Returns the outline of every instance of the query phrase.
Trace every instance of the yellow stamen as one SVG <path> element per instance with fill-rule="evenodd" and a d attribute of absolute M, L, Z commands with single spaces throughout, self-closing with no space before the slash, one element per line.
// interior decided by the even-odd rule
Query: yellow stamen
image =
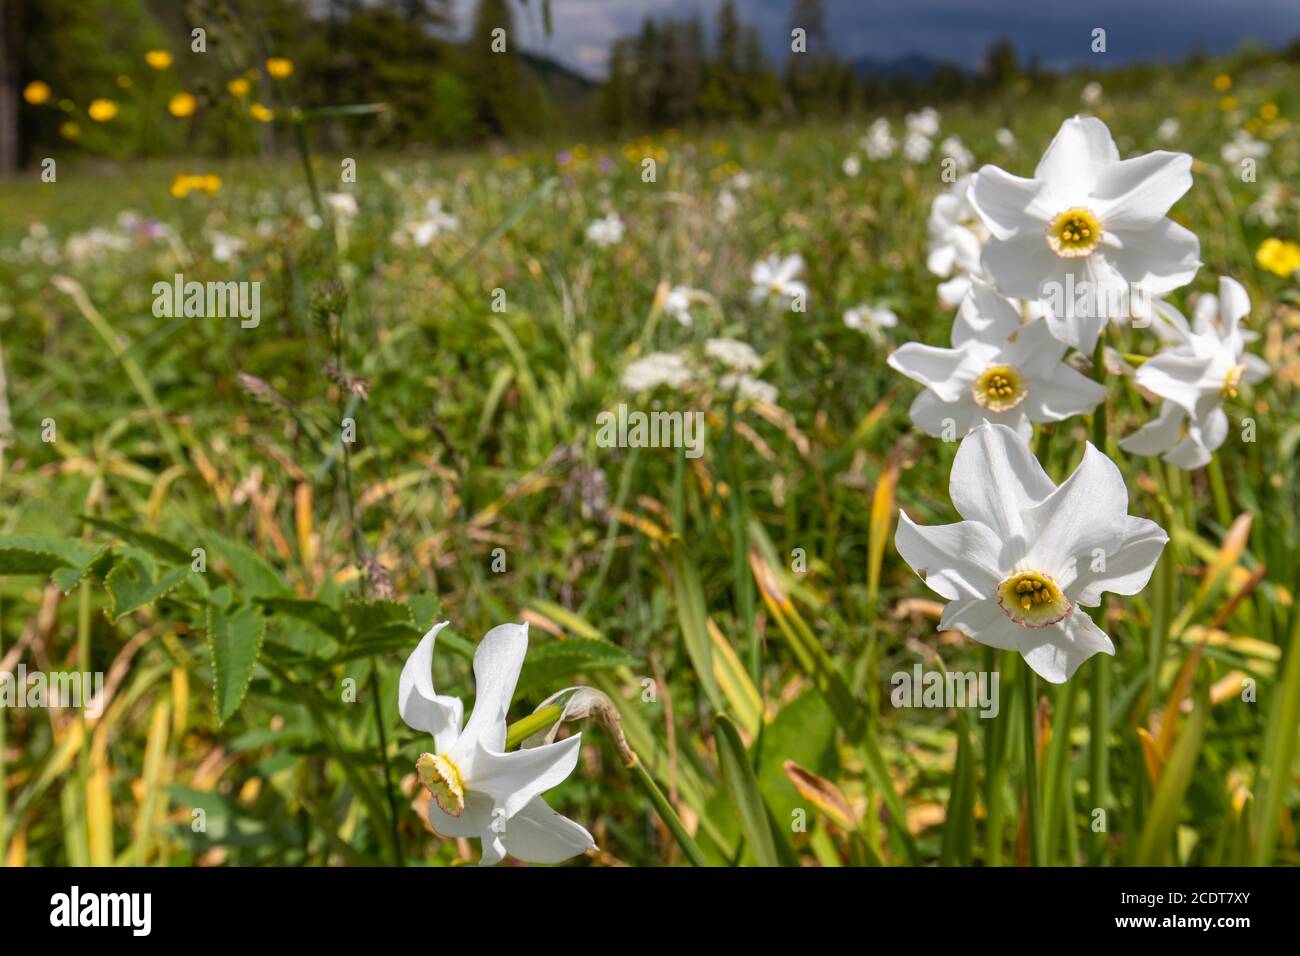
<path fill-rule="evenodd" d="M 440 809 L 449 815 L 459 817 L 465 806 L 463 781 L 458 767 L 445 755 L 435 755 L 423 752 L 417 760 L 416 765 L 417 775 L 420 781 L 428 790 Z"/>
<path fill-rule="evenodd" d="M 1033 571 L 1017 572 L 999 584 L 997 591 L 997 601 L 1004 612 L 1017 625 L 1028 628 L 1038 628 L 1045 627 L 1063 620 L 1072 610 L 1072 605 L 1052 578 L 1043 572 Z"/>
<path fill-rule="evenodd" d="M 994 365 L 984 370 L 977 378 L 972 386 L 972 394 L 976 403 L 982 407 L 997 412 L 1004 412 L 1016 407 L 1024 400 L 1028 393 L 1024 377 L 1013 365 Z"/>
<path fill-rule="evenodd" d="M 1237 364 L 1230 369 L 1226 375 L 1220 394 L 1223 399 L 1234 399 L 1238 397 L 1240 387 L 1246 368 L 1245 364 Z"/>
<path fill-rule="evenodd" d="M 1091 254 L 1101 242 L 1104 234 L 1101 222 L 1090 210 L 1084 207 L 1073 207 L 1058 214 L 1048 225 L 1046 236 L 1047 243 L 1054 253 L 1063 258 L 1085 257 Z"/>

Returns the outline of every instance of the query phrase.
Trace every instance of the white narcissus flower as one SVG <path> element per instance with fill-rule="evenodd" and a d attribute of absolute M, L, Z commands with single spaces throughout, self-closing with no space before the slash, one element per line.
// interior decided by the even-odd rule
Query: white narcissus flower
<path fill-rule="evenodd" d="M 881 329 L 897 327 L 899 318 L 893 310 L 883 306 L 874 306 L 860 305 L 845 311 L 843 318 L 845 326 L 856 331 L 864 332 L 877 341 L 883 341 Z"/>
<path fill-rule="evenodd" d="M 911 131 L 905 137 L 902 148 L 902 155 L 909 163 L 921 163 L 928 159 L 933 147 L 932 139 L 919 132 Z"/>
<path fill-rule="evenodd" d="M 860 144 L 868 158 L 873 161 L 879 161 L 890 158 L 898 146 L 892 134 L 889 122 L 886 118 L 878 118 L 869 126 L 867 134 L 860 139 Z"/>
<path fill-rule="evenodd" d="M 1237 130 L 1232 139 L 1221 148 L 1221 157 L 1227 163 L 1235 166 L 1247 159 L 1261 159 L 1269 154 L 1271 147 L 1267 142 L 1254 139 L 1246 130 Z"/>
<path fill-rule="evenodd" d="M 1250 313 L 1250 303 L 1245 289 L 1232 278 L 1220 277 L 1219 295 L 1201 295 L 1191 325 L 1171 306 L 1162 302 L 1156 306 L 1156 331 L 1175 344 L 1146 361 L 1134 374 L 1137 384 L 1163 399 L 1158 416 L 1119 443 L 1121 448 L 1133 454 L 1160 455 L 1173 465 L 1190 470 L 1209 464 L 1213 452 L 1225 442 L 1230 424 L 1223 407 L 1225 399 L 1235 398 L 1242 382 L 1253 384 L 1268 376 L 1270 368 L 1261 358 L 1243 351 L 1246 343 L 1257 336 L 1240 328 L 1240 321 Z"/>
<path fill-rule="evenodd" d="M 934 108 L 927 106 L 916 112 L 908 113 L 905 117 L 905 125 L 909 132 L 915 133 L 928 137 L 933 137 L 938 134 L 940 126 L 940 114 Z"/>
<path fill-rule="evenodd" d="M 552 810 L 540 795 L 565 780 L 576 766 L 581 734 L 533 748 L 506 752 L 507 714 L 527 648 L 527 625 L 505 624 L 491 629 L 479 644 L 474 655 L 475 701 L 469 720 L 462 728 L 463 704 L 458 698 L 437 694 L 432 683 L 431 664 L 436 635 L 448 622 L 435 625 L 422 639 L 404 665 L 399 682 L 399 714 L 412 729 L 433 734 L 434 752 L 420 755 L 416 773 L 431 795 L 427 814 L 433 830 L 448 838 L 477 837 L 482 842 L 481 866 L 498 863 L 506 853 L 525 862 L 555 863 L 586 852 L 596 846 L 590 834 L 582 827 Z"/>
<path fill-rule="evenodd" d="M 1105 389 L 1061 361 L 1068 347 L 1053 336 L 1043 320 L 1022 324 L 1018 308 L 982 280 L 975 278 L 953 324 L 951 350 L 910 341 L 888 357 L 889 366 L 926 387 L 908 409 L 914 425 L 931 435 L 951 440 L 966 434 L 984 419 L 1013 428 L 1027 439 L 1032 433 L 1032 422 L 1053 422 L 1091 411 L 1106 395 Z"/>
<path fill-rule="evenodd" d="M 982 254 L 983 271 L 1008 295 L 1028 299 L 1047 299 L 1068 289 L 1091 289 L 1091 302 L 1108 302 L 1136 287 L 1152 295 L 1162 295 L 1191 281 L 1199 266 L 1199 242 L 1195 235 L 1165 216 L 1171 205 L 1191 187 L 1191 155 L 1158 150 L 1122 161 L 1105 123 L 1093 117 L 1075 117 L 1065 121 L 1038 164 L 1033 178 L 1016 177 L 993 165 L 984 165 L 972 179 L 971 200 L 992 235 Z M 1065 307 L 1046 316 L 1055 336 L 1083 351 L 1092 352 L 1108 316 L 1104 308 L 1075 309 L 1072 291 L 1063 295 Z"/>
<path fill-rule="evenodd" d="M 624 223 L 616 213 L 610 213 L 609 215 L 590 224 L 586 232 L 586 238 L 599 246 L 606 247 L 614 245 L 622 241 L 625 231 Z"/>
<path fill-rule="evenodd" d="M 681 326 L 690 326 L 693 320 L 690 311 L 692 300 L 692 290 L 685 286 L 678 285 L 673 287 L 665 294 L 662 304 L 663 311 L 674 318 Z"/>
<path fill-rule="evenodd" d="M 753 287 L 750 294 L 751 301 L 758 303 L 772 298 L 787 304 L 797 298 L 805 298 L 807 294 L 807 286 L 799 279 L 804 267 L 803 258 L 797 254 L 784 257 L 773 254 L 755 263 L 751 271 L 751 280 Z"/>
<path fill-rule="evenodd" d="M 971 176 L 963 176 L 955 181 L 950 188 L 936 196 L 932 203 L 927 225 L 929 244 L 927 267 L 933 275 L 948 278 L 956 271 L 968 273 L 979 273 L 981 268 L 980 259 L 983 244 L 988 234 L 969 198 Z"/>
<path fill-rule="evenodd" d="M 950 496 L 963 521 L 939 526 L 918 526 L 902 511 L 895 541 L 899 553 L 935 592 L 948 600 L 938 628 L 958 631 L 986 646 L 1019 652 L 1035 672 L 1053 684 L 1068 680 L 1083 662 L 1096 653 L 1115 654 L 1111 639 L 1084 613 L 1083 606 L 1098 606 L 1103 592 L 1131 595 L 1143 590 L 1169 537 L 1154 521 L 1128 515 L 1128 492 L 1117 466 L 1089 442 L 1080 465 L 1060 486 L 1055 485 L 1013 429 L 985 422 L 964 439 L 956 453 L 950 478 Z"/>

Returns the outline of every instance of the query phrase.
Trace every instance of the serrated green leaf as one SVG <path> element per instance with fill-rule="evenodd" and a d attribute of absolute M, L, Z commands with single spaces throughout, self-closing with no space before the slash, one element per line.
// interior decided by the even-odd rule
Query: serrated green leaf
<path fill-rule="evenodd" d="M 105 584 L 111 599 L 109 617 L 115 621 L 132 611 L 155 602 L 181 584 L 189 573 L 188 566 L 174 568 L 155 580 L 151 577 L 149 570 L 132 557 L 117 564 L 106 577 Z"/>
<path fill-rule="evenodd" d="M 84 514 L 82 520 L 95 527 L 110 533 L 127 542 L 143 549 L 169 563 L 180 564 L 187 564 L 192 560 L 190 551 L 159 536 L 108 520 Z"/>
<path fill-rule="evenodd" d="M 342 615 L 332 607 L 317 600 L 273 597 L 274 598 L 259 598 L 254 601 L 272 614 L 279 614 L 310 623 L 325 634 L 337 638 L 342 638 L 346 630 Z"/>
<path fill-rule="evenodd" d="M 345 605 L 343 615 L 352 640 L 367 642 L 407 632 L 415 633 L 417 629 L 409 607 L 390 600 L 379 599 L 368 601 L 350 601 Z"/>
<path fill-rule="evenodd" d="M 407 603 L 417 630 L 423 634 L 429 630 L 432 626 L 443 619 L 441 601 L 437 594 L 430 592 L 424 592 L 410 597 Z"/>
<path fill-rule="evenodd" d="M 219 535 L 208 534 L 208 542 L 228 567 L 235 581 L 248 598 L 285 596 L 288 591 L 279 574 L 267 561 L 244 545 Z"/>
<path fill-rule="evenodd" d="M 76 568 L 85 567 L 104 550 L 91 548 L 77 541 L 22 535 L 0 535 L 0 574 L 48 574 L 59 568 L 67 567 Z"/>
<path fill-rule="evenodd" d="M 546 643 L 530 650 L 523 666 L 516 691 L 521 694 L 561 678 L 593 671 L 637 664 L 639 660 L 608 641 L 582 638 L 572 638 L 565 640 Z"/>
<path fill-rule="evenodd" d="M 219 720 L 223 723 L 237 712 L 246 693 L 259 657 L 265 633 L 266 622 L 256 606 L 245 605 L 228 614 L 208 607 L 208 641 L 212 656 L 213 668 L 214 700 Z"/>

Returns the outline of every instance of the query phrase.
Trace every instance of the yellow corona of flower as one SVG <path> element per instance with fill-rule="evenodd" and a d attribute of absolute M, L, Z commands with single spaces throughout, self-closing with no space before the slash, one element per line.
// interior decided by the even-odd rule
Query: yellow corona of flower
<path fill-rule="evenodd" d="M 294 71 L 294 65 L 292 61 L 286 58 L 280 57 L 273 57 L 266 60 L 266 68 L 268 73 L 273 79 L 282 80 L 291 76 Z"/>
<path fill-rule="evenodd" d="M 1221 111 L 1228 112 L 1237 108 L 1238 104 L 1237 98 L 1229 95 L 1221 97 L 1219 101 L 1219 107 Z"/>
<path fill-rule="evenodd" d="M 182 118 L 192 116 L 197 108 L 197 99 L 191 94 L 187 92 L 181 92 L 172 97 L 168 105 L 168 111 L 175 117 Z"/>
<path fill-rule="evenodd" d="M 100 122 L 109 122 L 118 115 L 118 106 L 113 100 L 98 98 L 91 102 L 87 111 L 91 119 Z"/>
<path fill-rule="evenodd" d="M 1222 73 L 1215 77 L 1213 84 L 1216 91 L 1222 93 L 1232 88 L 1233 83 L 1232 79 L 1228 74 Z"/>
<path fill-rule="evenodd" d="M 60 127 L 59 131 L 61 136 L 70 140 L 75 140 L 79 138 L 81 132 L 80 127 L 76 122 L 70 121 L 65 121 Z"/>
<path fill-rule="evenodd" d="M 169 68 L 173 62 L 173 57 L 171 53 L 165 50 L 157 49 L 148 51 L 145 55 L 146 64 L 153 69 L 161 71 Z"/>
<path fill-rule="evenodd" d="M 238 98 L 242 98 L 248 95 L 251 89 L 251 83 L 246 79 L 241 77 L 230 80 L 227 84 L 227 89 L 230 94 Z"/>
<path fill-rule="evenodd" d="M 24 99 L 30 104 L 35 105 L 39 105 L 43 104 L 49 100 L 52 94 L 51 88 L 44 81 L 32 81 L 24 88 L 23 95 Z"/>
<path fill-rule="evenodd" d="M 250 115 L 256 120 L 260 122 L 269 122 L 273 120 L 274 116 L 274 112 L 260 103 L 253 103 L 249 108 Z"/>
<path fill-rule="evenodd" d="M 1259 266 L 1284 278 L 1288 277 L 1300 269 L 1300 244 L 1275 238 L 1269 238 L 1262 242 L 1256 253 L 1256 261 Z"/>

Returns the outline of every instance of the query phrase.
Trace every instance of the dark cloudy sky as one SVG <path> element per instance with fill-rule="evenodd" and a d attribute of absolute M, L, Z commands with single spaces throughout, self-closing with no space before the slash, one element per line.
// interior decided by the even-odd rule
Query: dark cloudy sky
<path fill-rule="evenodd" d="M 1042 64 L 1057 69 L 1090 63 L 1103 66 L 1138 60 L 1176 58 L 1199 48 L 1216 53 L 1231 51 L 1248 39 L 1278 46 L 1300 35 L 1300 0 L 823 0 L 832 44 L 842 56 L 889 60 L 911 52 L 974 67 L 994 39 L 1008 35 L 1023 54 L 1037 53 Z M 554 29 L 550 38 L 543 37 L 538 12 L 541 0 L 515 6 L 520 43 L 593 77 L 603 75 L 608 47 L 615 37 L 635 32 L 645 14 L 683 16 L 698 13 L 709 27 L 722 0 L 551 0 Z M 789 44 L 790 13 L 795 0 L 737 0 L 741 18 L 761 30 L 770 57 L 783 59 Z M 1106 28 L 1108 53 L 1101 57 L 1090 52 L 1091 32 L 1096 26 Z M 458 20 L 466 24 L 478 0 L 453 0 Z"/>

